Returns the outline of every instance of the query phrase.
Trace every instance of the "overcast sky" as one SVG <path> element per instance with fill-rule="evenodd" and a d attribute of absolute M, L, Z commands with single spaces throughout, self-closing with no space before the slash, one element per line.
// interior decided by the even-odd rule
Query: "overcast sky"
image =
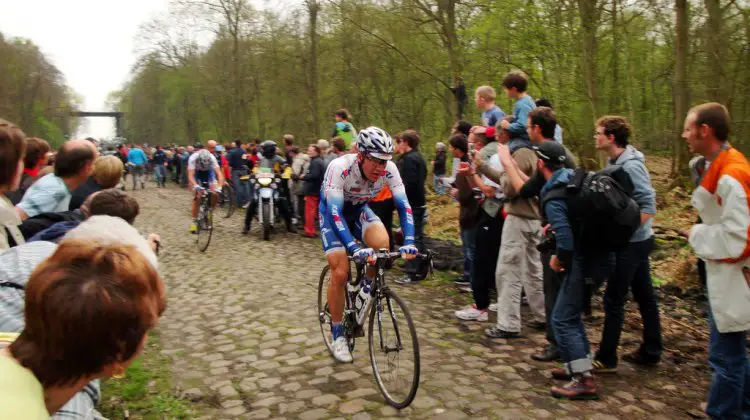
<path fill-rule="evenodd" d="M 0 22 L 0 32 L 7 36 L 30 38 L 63 74 L 69 86 L 84 98 L 83 111 L 104 111 L 107 96 L 111 91 L 121 88 L 127 78 L 136 59 L 133 40 L 140 24 L 145 22 L 168 9 L 168 0 L 2 0 L 2 18 Z M 109 118 L 87 118 L 77 136 L 114 136 L 114 121 Z M 286 0 L 282 2 L 263 0 L 251 0 L 256 8 L 272 7 L 275 11 L 281 4 L 294 4 L 294 0 Z"/>
<path fill-rule="evenodd" d="M 108 93 L 121 87 L 135 61 L 133 50 L 133 39 L 139 25 L 158 13 L 167 9 L 167 0 L 134 0 L 124 1 L 102 0 L 9 0 L 3 2 L 2 20 L 0 30 L 7 36 L 30 38 L 59 69 L 64 75 L 69 86 L 85 98 L 83 110 L 96 111 L 104 110 L 105 102 Z M 110 136 L 114 134 L 114 122 L 107 118 L 89 118 L 79 135 Z"/>

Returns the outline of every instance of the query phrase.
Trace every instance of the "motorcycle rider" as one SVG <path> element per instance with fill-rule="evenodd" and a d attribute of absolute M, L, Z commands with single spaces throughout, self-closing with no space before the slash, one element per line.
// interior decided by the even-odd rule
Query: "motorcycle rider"
<path fill-rule="evenodd" d="M 284 158 L 277 154 L 277 146 L 275 142 L 271 140 L 267 140 L 259 145 L 261 157 L 253 171 L 257 172 L 259 168 L 271 168 L 277 177 L 282 178 L 282 182 L 278 184 L 279 191 L 277 205 L 281 214 L 285 221 L 288 233 L 297 233 L 292 221 L 292 212 L 290 204 L 286 198 L 287 194 L 285 189 L 288 188 L 288 180 L 291 176 L 291 169 Z M 244 225 L 243 234 L 248 234 L 250 230 L 252 220 L 256 214 L 258 201 L 254 192 L 250 200 L 250 204 L 247 209 Z"/>

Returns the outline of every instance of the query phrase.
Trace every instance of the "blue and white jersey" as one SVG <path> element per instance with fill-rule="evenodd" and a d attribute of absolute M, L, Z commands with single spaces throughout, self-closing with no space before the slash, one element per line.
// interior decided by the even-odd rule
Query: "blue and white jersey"
<path fill-rule="evenodd" d="M 356 251 L 359 247 L 355 241 L 349 226 L 350 222 L 357 220 L 365 210 L 367 203 L 381 191 L 384 186 L 388 186 L 392 193 L 395 206 L 398 210 L 406 245 L 414 243 L 414 231 L 412 210 L 408 201 L 400 174 L 394 162 L 388 161 L 385 170 L 385 174 L 375 182 L 368 181 L 361 173 L 357 154 L 347 154 L 332 161 L 326 171 L 321 189 L 321 198 L 319 208 L 321 219 L 325 218 L 350 253 Z"/>

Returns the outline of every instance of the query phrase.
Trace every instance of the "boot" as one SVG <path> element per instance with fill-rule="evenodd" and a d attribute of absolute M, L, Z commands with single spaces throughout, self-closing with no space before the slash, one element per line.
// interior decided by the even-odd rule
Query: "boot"
<path fill-rule="evenodd" d="M 297 231 L 291 220 L 288 220 L 286 223 L 287 231 L 290 233 L 296 234 L 297 232 Z"/>
<path fill-rule="evenodd" d="M 543 362 L 548 362 L 561 360 L 560 355 L 556 346 L 549 344 L 544 350 L 539 353 L 534 354 L 531 356 L 532 360 Z"/>
<path fill-rule="evenodd" d="M 556 398 L 575 400 L 596 400 L 599 398 L 593 376 L 584 376 L 581 374 L 576 374 L 569 383 L 561 387 L 554 386 L 551 390 L 552 396 Z"/>

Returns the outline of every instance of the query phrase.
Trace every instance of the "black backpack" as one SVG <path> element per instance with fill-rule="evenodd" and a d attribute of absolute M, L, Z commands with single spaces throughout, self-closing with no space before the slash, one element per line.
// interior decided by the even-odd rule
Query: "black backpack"
<path fill-rule="evenodd" d="M 615 251 L 624 247 L 641 224 L 640 209 L 631 196 L 634 189 L 631 179 L 621 165 L 614 165 L 597 172 L 586 172 L 583 168 L 576 169 L 569 183 L 549 191 L 540 204 L 543 213 L 547 201 L 565 199 L 568 207 L 568 216 L 574 231 L 575 242 L 582 250 L 603 251 Z"/>

